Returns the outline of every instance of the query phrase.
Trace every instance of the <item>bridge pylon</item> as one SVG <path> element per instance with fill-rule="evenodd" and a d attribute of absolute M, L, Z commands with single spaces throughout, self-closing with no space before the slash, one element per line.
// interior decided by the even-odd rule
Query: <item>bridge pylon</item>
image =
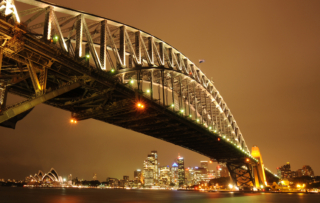
<path fill-rule="evenodd" d="M 253 170 L 255 182 L 255 187 L 258 189 L 262 189 L 267 185 L 266 178 L 263 161 L 262 158 L 259 148 L 257 146 L 253 146 L 252 148 L 252 152 L 251 153 L 254 158 L 258 160 L 258 162 L 253 166 Z"/>
<path fill-rule="evenodd" d="M 226 164 L 230 174 L 231 178 L 234 183 L 234 185 L 240 189 L 241 190 L 253 190 L 254 184 L 255 186 L 255 181 L 254 177 L 252 164 L 250 163 L 251 161 L 250 159 L 246 158 L 236 161 L 228 162 Z"/>

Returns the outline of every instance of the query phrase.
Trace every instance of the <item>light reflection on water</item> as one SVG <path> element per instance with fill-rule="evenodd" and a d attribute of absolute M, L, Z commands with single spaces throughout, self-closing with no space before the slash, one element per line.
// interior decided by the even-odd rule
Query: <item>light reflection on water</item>
<path fill-rule="evenodd" d="M 62 188 L 16 188 L 0 187 L 0 203 L 19 203 L 23 202 L 30 203 L 92 203 L 100 203 L 104 202 L 113 203 L 151 203 L 155 202 L 158 203 L 162 202 L 169 203 L 232 203 L 254 203 L 258 202 L 265 203 L 300 203 L 319 202 L 320 196 L 319 194 L 283 193 L 284 194 L 276 193 L 263 193 L 213 192 L 183 191 L 171 191 L 139 190 L 106 189 L 84 189 Z"/>

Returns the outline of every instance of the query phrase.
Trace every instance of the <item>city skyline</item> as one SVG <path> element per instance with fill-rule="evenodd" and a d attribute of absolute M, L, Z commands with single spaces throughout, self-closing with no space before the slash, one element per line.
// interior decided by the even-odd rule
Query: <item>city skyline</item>
<path fill-rule="evenodd" d="M 233 5 L 206 2 L 205 6 L 187 1 L 183 6 L 187 10 L 195 9 L 196 22 L 186 14 L 174 14 L 169 18 L 149 15 L 147 20 L 144 16 L 133 16 L 129 8 L 123 8 L 117 1 L 107 5 L 115 9 L 106 14 L 102 8 L 92 7 L 84 1 L 76 5 L 60 0 L 56 0 L 55 3 L 114 19 L 142 29 L 163 39 L 187 55 L 194 61 L 204 58 L 205 62 L 200 68 L 212 78 L 235 115 L 249 147 L 255 145 L 259 146 L 266 166 L 275 173 L 277 167 L 288 161 L 293 164 L 292 168 L 298 168 L 304 165 L 311 165 L 317 175 L 320 170 L 320 163 L 316 163 L 309 154 L 317 154 L 317 127 L 319 107 L 319 59 L 319 46 L 315 43 L 320 30 L 314 27 L 319 16 L 315 9 L 320 6 L 305 6 L 309 12 L 299 11 L 299 3 L 289 5 L 275 1 L 268 5 L 252 1 L 249 8 L 237 1 Z M 117 174 L 121 178 L 129 168 L 136 168 L 137 160 L 147 152 L 156 149 L 164 155 L 160 163 L 170 159 L 170 154 L 185 153 L 184 157 L 190 157 L 190 164 L 186 161 L 186 165 L 193 165 L 198 160 L 204 160 L 205 157 L 177 146 L 150 137 L 93 120 L 82 121 L 73 126 L 69 124 L 70 113 L 44 105 L 39 105 L 26 118 L 18 123 L 15 131 L 0 127 L 3 142 L 0 145 L 0 165 L 5 167 L 0 169 L 0 173 L 9 178 L 24 171 L 33 172 L 42 168 L 54 167 L 80 174 L 86 174 L 91 177 L 92 173 L 103 174 Z M 9 94 L 9 103 L 20 99 Z M 125 10 L 125 16 L 115 11 L 120 8 Z M 214 33 L 215 38 L 208 41 L 210 33 Z M 263 12 L 267 17 L 261 17 L 256 11 Z M 192 42 L 193 36 L 204 36 Z M 243 26 L 247 30 L 243 33 L 238 30 Z M 240 12 L 243 8 L 248 9 L 245 15 Z M 150 21 L 157 22 L 157 26 L 153 25 Z M 170 3 L 163 2 L 163 7 Z M 149 2 L 148 7 L 154 4 Z M 186 27 L 191 29 L 186 32 Z"/>

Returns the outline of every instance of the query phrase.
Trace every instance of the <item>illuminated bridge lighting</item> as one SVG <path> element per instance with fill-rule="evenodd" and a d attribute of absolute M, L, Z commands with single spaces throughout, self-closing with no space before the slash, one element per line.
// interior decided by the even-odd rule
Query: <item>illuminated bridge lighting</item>
<path fill-rule="evenodd" d="M 70 122 L 76 124 L 77 122 L 77 120 L 73 119 L 71 119 Z"/>
<path fill-rule="evenodd" d="M 138 108 L 143 109 L 144 107 L 144 105 L 143 104 L 139 102 L 137 105 Z"/>

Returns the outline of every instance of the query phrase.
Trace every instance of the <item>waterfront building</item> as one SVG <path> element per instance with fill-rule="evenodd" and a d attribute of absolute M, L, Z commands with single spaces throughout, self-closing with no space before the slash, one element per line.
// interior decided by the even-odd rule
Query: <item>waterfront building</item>
<path fill-rule="evenodd" d="M 117 178 L 113 178 L 109 177 L 106 179 L 107 184 L 111 187 L 118 187 L 119 183 L 119 180 Z"/>
<path fill-rule="evenodd" d="M 217 178 L 224 177 L 229 177 L 229 172 L 225 164 L 221 163 L 220 162 L 217 166 L 217 175 L 216 173 Z"/>
<path fill-rule="evenodd" d="M 141 169 L 138 169 L 134 171 L 134 180 L 136 184 L 140 183 L 144 183 L 144 182 Z"/>
<path fill-rule="evenodd" d="M 174 162 L 171 168 L 171 183 L 173 183 L 177 185 L 178 185 L 179 181 L 178 183 L 178 164 Z"/>
<path fill-rule="evenodd" d="M 129 181 L 129 176 L 123 176 L 123 180 L 128 181 Z"/>
<path fill-rule="evenodd" d="M 48 171 L 50 172 L 45 173 L 40 170 L 34 176 L 30 175 L 26 180 L 27 185 L 47 185 L 58 186 L 62 184 L 63 182 L 63 181 L 62 177 L 58 175 L 57 171 L 53 168 L 52 168 Z"/>
<path fill-rule="evenodd" d="M 281 179 L 285 179 L 292 178 L 292 175 L 291 166 L 289 162 L 286 163 L 286 164 L 277 168 L 277 173 L 280 178 L 281 176 Z"/>
<path fill-rule="evenodd" d="M 312 168 L 308 165 L 304 165 L 302 168 L 302 174 L 303 176 L 307 176 L 314 177 L 314 172 Z"/>
<path fill-rule="evenodd" d="M 184 162 L 184 158 L 179 156 L 177 160 L 178 166 L 178 173 L 179 187 L 182 187 L 185 183 L 185 173 Z"/>
<path fill-rule="evenodd" d="M 169 185 L 171 180 L 171 179 L 170 175 L 171 177 L 170 167 L 168 166 L 162 166 L 164 167 L 160 167 L 159 170 L 160 170 L 159 181 L 160 185 Z"/>
<path fill-rule="evenodd" d="M 154 173 L 153 169 L 144 169 L 144 185 L 147 186 L 153 186 L 154 184 Z"/>
<path fill-rule="evenodd" d="M 152 182 L 156 183 L 158 179 L 159 175 L 158 174 L 158 158 L 157 151 L 153 150 L 152 152 L 151 150 L 151 154 L 148 154 L 148 156 L 146 160 L 144 162 L 144 170 L 147 170 L 149 173 L 151 169 L 153 172 L 153 180 Z M 145 179 L 145 176 L 144 177 Z"/>
<path fill-rule="evenodd" d="M 208 179 L 210 180 L 216 178 L 215 175 L 215 171 L 213 170 L 208 170 L 207 175 Z"/>

